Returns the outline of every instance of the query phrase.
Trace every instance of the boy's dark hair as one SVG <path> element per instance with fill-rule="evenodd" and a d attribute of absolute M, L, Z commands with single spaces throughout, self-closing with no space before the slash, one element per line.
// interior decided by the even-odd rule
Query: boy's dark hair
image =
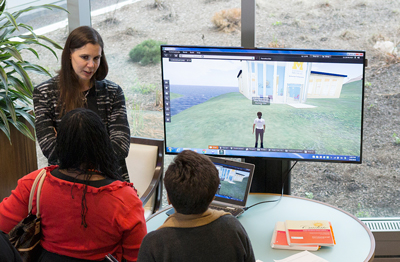
<path fill-rule="evenodd" d="M 183 214 L 200 214 L 205 212 L 213 199 L 220 183 L 218 171 L 215 166 L 208 157 L 189 150 L 185 150 L 177 155 L 169 166 L 165 174 L 164 182 L 169 200 L 177 212 Z"/>
<path fill-rule="evenodd" d="M 258 119 L 259 118 L 261 118 L 262 114 L 262 112 L 257 112 Z"/>

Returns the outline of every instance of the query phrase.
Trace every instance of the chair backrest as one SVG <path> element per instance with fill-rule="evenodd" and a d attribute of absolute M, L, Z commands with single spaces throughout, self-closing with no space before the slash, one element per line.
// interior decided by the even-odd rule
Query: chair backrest
<path fill-rule="evenodd" d="M 130 180 L 134 185 L 137 190 L 139 196 L 143 203 L 146 213 L 155 213 L 159 208 L 162 201 L 162 194 L 164 154 L 164 141 L 159 139 L 136 137 L 131 137 L 129 154 L 126 160 L 127 167 Z"/>

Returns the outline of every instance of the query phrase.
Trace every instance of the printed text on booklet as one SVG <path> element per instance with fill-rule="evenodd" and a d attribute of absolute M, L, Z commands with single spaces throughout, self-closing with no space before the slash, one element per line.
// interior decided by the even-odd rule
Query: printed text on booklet
<path fill-rule="evenodd" d="M 332 246 L 336 244 L 331 224 L 329 221 L 323 220 L 308 220 L 300 221 L 290 220 L 286 220 L 285 223 L 287 238 L 287 240 L 290 246 L 295 245 L 313 245 L 328 246 Z"/>

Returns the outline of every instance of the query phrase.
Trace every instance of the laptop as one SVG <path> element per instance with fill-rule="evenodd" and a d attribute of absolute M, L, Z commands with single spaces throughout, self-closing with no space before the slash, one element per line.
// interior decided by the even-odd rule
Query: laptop
<path fill-rule="evenodd" d="M 237 217 L 241 215 L 244 211 L 249 193 L 254 173 L 254 164 L 236 161 L 223 158 L 213 157 L 209 156 L 209 157 L 216 167 L 219 173 L 220 183 L 214 199 L 210 205 L 210 209 L 220 210 L 231 213 L 233 216 Z M 169 215 L 175 213 L 173 208 L 166 213 Z"/>
<path fill-rule="evenodd" d="M 240 216 L 244 211 L 249 193 L 254 173 L 254 164 L 236 161 L 223 158 L 211 157 L 209 157 L 219 171 L 220 183 L 214 199 L 210 205 L 210 208 L 229 212 L 236 217 Z"/>

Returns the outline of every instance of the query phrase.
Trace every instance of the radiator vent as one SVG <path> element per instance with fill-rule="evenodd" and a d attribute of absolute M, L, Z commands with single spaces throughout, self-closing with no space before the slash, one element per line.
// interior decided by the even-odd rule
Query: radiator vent
<path fill-rule="evenodd" d="M 400 218 L 361 218 L 360 220 L 369 228 L 371 232 L 394 232 L 399 231 L 400 233 Z"/>

